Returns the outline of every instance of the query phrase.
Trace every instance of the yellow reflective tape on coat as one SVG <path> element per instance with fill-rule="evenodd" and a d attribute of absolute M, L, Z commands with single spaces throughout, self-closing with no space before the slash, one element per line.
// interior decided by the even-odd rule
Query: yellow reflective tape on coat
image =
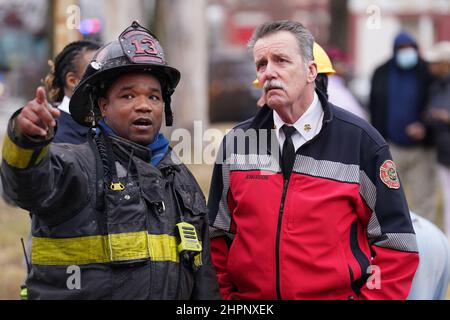
<path fill-rule="evenodd" d="M 177 250 L 177 241 L 176 237 L 165 234 L 157 235 L 143 232 L 136 232 L 94 236 L 58 239 L 54 238 L 33 237 L 32 242 L 32 264 L 39 265 L 78 265 L 98 263 L 120 262 L 150 258 L 151 261 L 166 261 L 179 262 L 179 256 Z"/>
<path fill-rule="evenodd" d="M 25 169 L 32 165 L 31 161 L 35 153 L 38 152 L 35 163 L 39 163 L 43 158 L 48 151 L 49 146 L 45 146 L 44 148 L 40 149 L 27 149 L 20 147 L 13 142 L 7 134 L 5 134 L 3 145 L 3 151 L 2 149 L 3 159 L 11 166 L 20 169 Z"/>

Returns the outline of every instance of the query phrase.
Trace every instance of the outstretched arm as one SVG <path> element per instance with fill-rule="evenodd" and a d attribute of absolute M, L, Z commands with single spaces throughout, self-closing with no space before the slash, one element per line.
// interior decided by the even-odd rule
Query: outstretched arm
<path fill-rule="evenodd" d="M 55 146 L 50 146 L 56 124 L 56 119 L 60 114 L 59 110 L 49 107 L 45 97 L 44 89 L 40 87 L 36 92 L 36 97 L 13 115 L 9 121 L 7 134 L 5 135 L 2 154 L 3 158 L 1 172 L 3 185 L 5 192 L 17 205 L 35 214 L 46 216 L 62 215 L 62 210 L 66 213 L 74 212 L 87 201 L 88 193 L 92 191 L 87 182 L 92 174 L 90 167 L 85 164 L 86 160 L 81 158 L 79 154 L 67 147 Z M 66 198 L 67 193 L 71 193 L 70 202 Z"/>

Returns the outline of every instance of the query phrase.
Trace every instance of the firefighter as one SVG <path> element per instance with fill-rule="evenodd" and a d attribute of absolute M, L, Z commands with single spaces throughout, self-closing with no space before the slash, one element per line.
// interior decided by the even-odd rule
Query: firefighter
<path fill-rule="evenodd" d="M 180 79 L 180 72 L 166 63 L 163 50 L 155 36 L 135 21 L 117 39 L 99 49 L 74 92 L 69 105 L 71 114 L 78 123 L 92 128 L 86 143 L 80 145 L 51 143 L 57 129 L 56 124 L 60 111 L 48 105 L 43 88 L 38 88 L 34 99 L 16 112 L 10 119 L 3 147 L 2 180 L 6 193 L 21 207 L 32 213 L 32 268 L 27 280 L 29 299 L 219 299 L 216 276 L 210 260 L 207 212 L 204 196 L 193 176 L 170 149 L 168 140 L 159 132 L 164 114 L 166 125 L 172 125 L 171 96 Z"/>

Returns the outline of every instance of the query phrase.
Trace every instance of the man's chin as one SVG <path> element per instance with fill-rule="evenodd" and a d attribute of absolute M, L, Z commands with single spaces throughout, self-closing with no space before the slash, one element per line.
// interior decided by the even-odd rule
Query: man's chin
<path fill-rule="evenodd" d="M 136 136 L 130 137 L 130 140 L 135 143 L 146 146 L 147 145 L 153 142 L 156 135 L 154 134 L 150 135 L 149 137 L 149 135 L 145 136 L 139 135 L 141 136 Z"/>
<path fill-rule="evenodd" d="M 266 101 L 267 106 L 270 106 L 268 107 L 274 110 L 278 110 L 277 109 L 282 107 L 283 106 L 283 102 L 279 99 L 272 98 L 267 100 Z"/>

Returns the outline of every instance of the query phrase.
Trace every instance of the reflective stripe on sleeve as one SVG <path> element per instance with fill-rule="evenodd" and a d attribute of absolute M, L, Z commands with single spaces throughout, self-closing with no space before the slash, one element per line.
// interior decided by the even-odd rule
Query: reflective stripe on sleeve
<path fill-rule="evenodd" d="M 2 155 L 3 153 L 3 159 L 11 166 L 15 168 L 21 169 L 25 169 L 31 166 L 40 162 L 47 153 L 49 148 L 48 145 L 42 148 L 36 149 L 27 149 L 20 147 L 13 142 L 7 134 L 5 134 L 4 138 Z"/>

